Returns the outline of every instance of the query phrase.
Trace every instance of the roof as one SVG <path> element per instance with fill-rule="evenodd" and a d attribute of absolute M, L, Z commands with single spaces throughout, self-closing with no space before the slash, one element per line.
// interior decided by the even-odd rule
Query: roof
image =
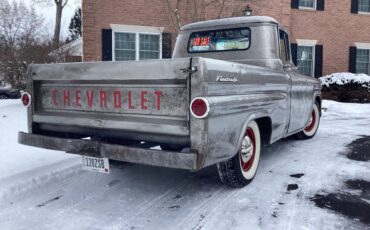
<path fill-rule="evenodd" d="M 246 24 L 259 23 L 267 23 L 278 24 L 278 23 L 274 18 L 266 16 L 245 16 L 243 17 L 237 17 L 218 19 L 205 21 L 188 24 L 182 27 L 181 30 L 188 30 L 201 29 L 209 27 L 214 27 L 228 25 Z"/>
<path fill-rule="evenodd" d="M 75 40 L 62 46 L 58 49 L 59 51 L 64 53 L 67 52 L 71 55 L 82 56 L 82 53 L 83 39 L 84 38 L 80 37 Z"/>

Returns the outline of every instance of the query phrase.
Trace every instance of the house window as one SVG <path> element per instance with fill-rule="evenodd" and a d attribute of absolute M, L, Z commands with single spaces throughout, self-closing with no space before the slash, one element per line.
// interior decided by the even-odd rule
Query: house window
<path fill-rule="evenodd" d="M 160 46 L 161 34 L 150 34 L 138 32 L 137 33 L 133 32 L 114 32 L 114 46 L 113 50 L 114 50 L 113 60 L 116 61 L 141 60 L 152 59 L 161 59 L 161 44 Z"/>
<path fill-rule="evenodd" d="M 361 12 L 370 12 L 370 0 L 358 0 L 358 11 Z"/>
<path fill-rule="evenodd" d="M 160 47 L 159 43 L 160 39 L 159 35 L 140 34 L 139 36 L 140 44 L 140 60 L 151 59 L 159 59 L 160 57 Z"/>
<path fill-rule="evenodd" d="M 298 69 L 300 73 L 309 76 L 313 76 L 314 70 L 314 46 L 304 46 L 298 45 L 297 50 L 297 63 Z"/>
<path fill-rule="evenodd" d="M 370 50 L 368 49 L 357 49 L 356 54 L 356 73 L 362 73 L 370 75 L 369 67 L 370 63 Z"/>
<path fill-rule="evenodd" d="M 136 60 L 136 34 L 134 33 L 115 33 L 115 52 L 115 60 L 118 61 L 132 60 Z"/>
<path fill-rule="evenodd" d="M 316 0 L 299 0 L 299 7 L 302 8 L 311 8 L 316 9 Z"/>

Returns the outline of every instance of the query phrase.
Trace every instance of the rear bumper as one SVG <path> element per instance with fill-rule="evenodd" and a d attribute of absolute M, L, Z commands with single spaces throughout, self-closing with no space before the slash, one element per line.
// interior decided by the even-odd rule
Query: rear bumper
<path fill-rule="evenodd" d="M 45 136 L 41 135 L 19 132 L 18 137 L 18 142 L 21 144 L 37 147 L 54 150 L 64 151 L 69 153 L 97 157 L 106 157 L 113 160 L 144 164 L 158 166 L 183 169 L 196 170 L 197 153 L 193 152 L 173 152 L 156 150 L 139 148 L 113 144 L 108 144 L 103 142 L 81 139 L 71 139 Z"/>

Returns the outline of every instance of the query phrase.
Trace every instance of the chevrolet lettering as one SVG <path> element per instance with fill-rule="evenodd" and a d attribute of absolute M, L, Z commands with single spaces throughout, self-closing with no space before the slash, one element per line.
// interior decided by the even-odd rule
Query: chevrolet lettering
<path fill-rule="evenodd" d="M 82 108 L 99 109 L 97 108 L 106 109 L 118 109 L 122 110 L 127 109 L 136 109 L 148 110 L 150 107 L 156 110 L 161 110 L 161 97 L 163 96 L 163 92 L 159 90 L 153 90 L 149 91 L 145 90 L 134 91 L 132 90 L 102 89 L 92 90 L 77 88 L 74 90 L 59 88 L 60 89 L 54 88 L 49 90 L 50 94 L 50 106 L 57 108 L 66 108 L 77 109 Z"/>

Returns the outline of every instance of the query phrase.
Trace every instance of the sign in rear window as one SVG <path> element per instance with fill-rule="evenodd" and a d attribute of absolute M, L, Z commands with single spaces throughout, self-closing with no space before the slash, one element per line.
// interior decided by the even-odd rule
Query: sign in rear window
<path fill-rule="evenodd" d="M 192 53 L 207 52 L 225 51 L 238 50 L 245 50 L 249 48 L 250 44 L 250 29 L 246 28 L 238 28 L 236 29 L 229 29 L 223 30 L 207 31 L 195 32 L 191 34 L 188 47 L 188 52 Z"/>

